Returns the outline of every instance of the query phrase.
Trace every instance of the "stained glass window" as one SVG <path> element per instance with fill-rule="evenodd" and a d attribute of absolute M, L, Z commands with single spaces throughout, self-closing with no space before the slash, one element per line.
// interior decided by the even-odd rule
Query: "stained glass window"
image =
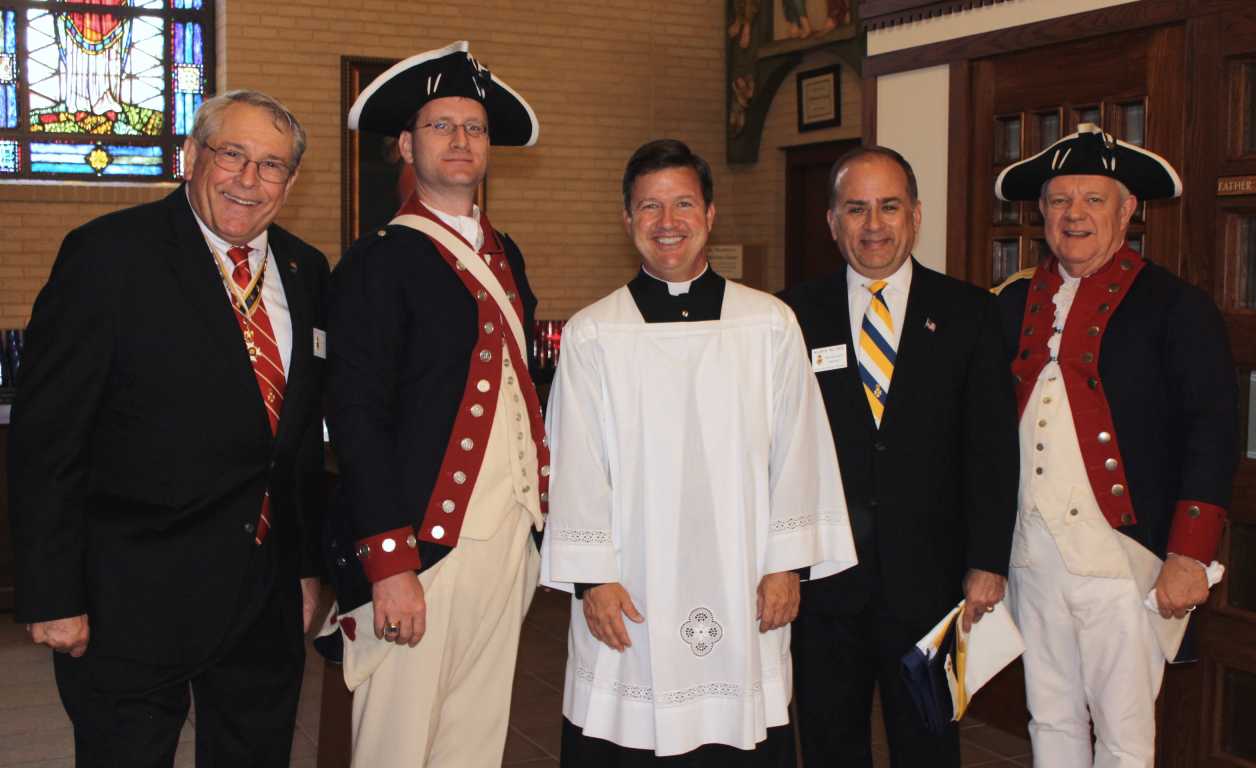
<path fill-rule="evenodd" d="M 194 113 L 212 87 L 213 4 L 198 0 L 0 0 L 0 178 L 156 181 L 174 180 L 180 176 L 180 146 L 191 129 Z"/>

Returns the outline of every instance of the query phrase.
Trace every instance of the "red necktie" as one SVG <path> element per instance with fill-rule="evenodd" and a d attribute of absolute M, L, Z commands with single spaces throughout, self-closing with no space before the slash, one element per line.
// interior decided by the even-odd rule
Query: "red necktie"
<path fill-rule="evenodd" d="M 264 302 L 259 294 L 254 311 L 248 316 L 237 306 L 235 312 L 254 371 L 273 435 L 276 434 L 286 383 L 278 347 Z M 228 255 L 234 265 L 232 276 L 234 283 L 243 291 L 249 290 L 252 277 L 248 256 L 252 249 L 247 246 L 236 246 L 228 249 Z M 260 545 L 270 528 L 269 511 L 269 491 L 263 498 L 262 509 L 256 529 L 255 542 Z"/>

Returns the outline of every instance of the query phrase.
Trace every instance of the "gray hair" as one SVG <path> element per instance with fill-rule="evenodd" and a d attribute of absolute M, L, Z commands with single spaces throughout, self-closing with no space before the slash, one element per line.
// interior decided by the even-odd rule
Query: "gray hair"
<path fill-rule="evenodd" d="M 305 131 L 295 116 L 278 100 L 260 91 L 248 90 L 232 90 L 215 96 L 203 102 L 196 113 L 191 138 L 204 146 L 216 132 L 220 129 L 224 112 L 234 104 L 243 104 L 267 110 L 272 116 L 276 127 L 290 135 L 292 140 L 291 162 L 294 168 L 299 165 L 306 148 L 307 139 Z"/>

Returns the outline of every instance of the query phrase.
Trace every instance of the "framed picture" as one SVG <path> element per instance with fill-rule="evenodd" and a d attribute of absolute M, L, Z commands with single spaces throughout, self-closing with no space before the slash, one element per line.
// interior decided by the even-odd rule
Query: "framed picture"
<path fill-rule="evenodd" d="M 841 122 L 841 78 L 840 65 L 837 64 L 798 73 L 796 77 L 797 95 L 797 115 L 798 131 L 802 132 L 838 126 Z"/>
<path fill-rule="evenodd" d="M 342 249 L 346 249 L 363 234 L 390 221 L 415 188 L 411 168 L 401 159 L 396 139 L 369 132 L 350 131 L 347 127 L 347 117 L 350 109 L 362 90 L 397 61 L 393 59 L 341 56 L 341 133 Z M 477 192 L 477 203 L 483 211 L 486 206 L 486 179 Z"/>

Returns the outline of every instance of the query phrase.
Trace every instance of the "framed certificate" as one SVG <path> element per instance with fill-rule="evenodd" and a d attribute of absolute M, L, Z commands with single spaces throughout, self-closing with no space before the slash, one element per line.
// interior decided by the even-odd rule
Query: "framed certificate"
<path fill-rule="evenodd" d="M 798 73 L 796 77 L 798 131 L 802 132 L 838 126 L 841 122 L 841 101 L 840 90 L 841 78 L 840 65 L 837 64 Z"/>

